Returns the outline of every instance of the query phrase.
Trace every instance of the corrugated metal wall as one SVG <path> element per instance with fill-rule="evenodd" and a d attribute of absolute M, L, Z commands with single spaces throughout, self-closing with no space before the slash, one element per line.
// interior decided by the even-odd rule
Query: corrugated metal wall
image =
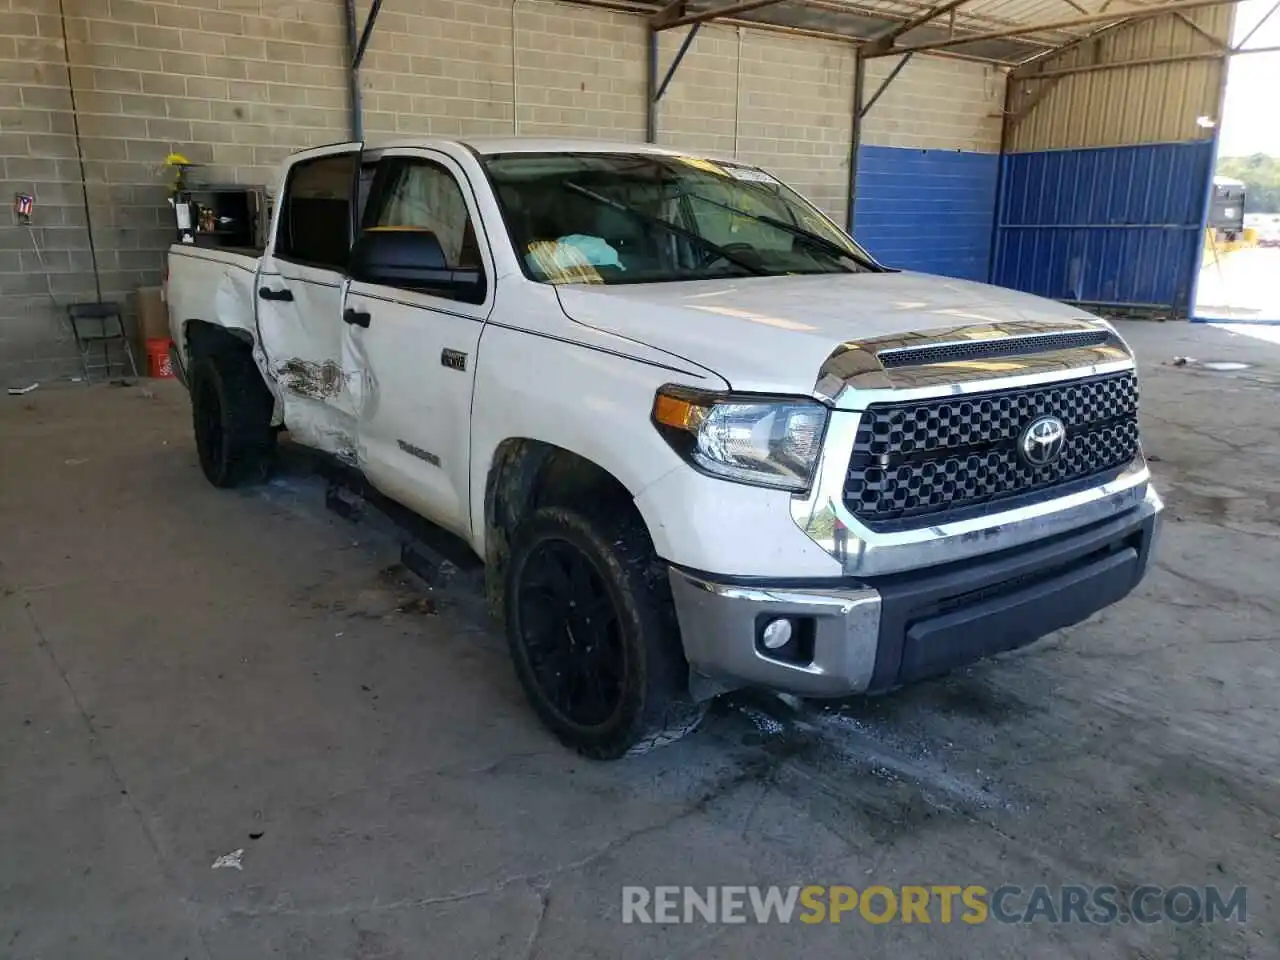
<path fill-rule="evenodd" d="M 1000 156 L 996 153 L 862 146 L 859 151 L 854 227 L 855 237 L 883 263 L 905 269 L 981 281 L 987 281 Z"/>
<path fill-rule="evenodd" d="M 1033 97 L 1039 99 L 1022 119 L 1011 122 L 1006 148 L 1015 152 L 1083 147 L 1176 142 L 1211 138 L 1213 131 L 1196 125 L 1197 117 L 1217 116 L 1224 61 L 1215 59 L 1102 70 L 1034 81 L 1015 81 L 1010 108 L 1016 117 Z M 1067 51 L 1043 65 L 1046 71 L 1176 56 L 1217 53 L 1212 43 L 1174 16 L 1148 19 L 1104 34 L 1096 40 Z M 1226 5 L 1189 12 L 1186 17 L 1225 43 L 1230 37 L 1233 6 Z"/>
<path fill-rule="evenodd" d="M 1166 16 L 1115 29 L 1040 64 L 1045 80 L 1012 79 L 991 277 L 993 282 L 1054 298 L 1099 304 L 1166 308 L 1179 313 L 1188 309 L 1199 259 L 1200 236 L 1213 159 L 1213 128 L 1199 125 L 1198 117 L 1218 118 L 1225 64 L 1214 44 L 1176 16 Z M 1222 6 L 1190 12 L 1187 17 L 1225 43 L 1230 37 L 1234 7 Z M 1056 76 L 1053 71 L 1184 55 L 1213 57 L 1177 63 L 1143 64 Z"/>
<path fill-rule="evenodd" d="M 863 122 L 854 207 L 854 236 L 884 263 L 895 267 L 976 280 L 987 280 L 998 174 L 1004 77 L 1000 70 L 989 65 L 949 58 L 921 56 L 912 59 L 879 98 Z M 896 65 L 891 57 L 867 62 L 867 100 Z"/>
<path fill-rule="evenodd" d="M 998 282 L 1051 298 L 1087 304 L 1187 309 L 1192 292 L 1191 281 L 1199 265 L 1204 205 L 1203 184 L 1207 184 L 1214 154 L 1211 140 L 1188 143 L 1031 152 L 1005 155 L 998 233 L 993 271 Z"/>

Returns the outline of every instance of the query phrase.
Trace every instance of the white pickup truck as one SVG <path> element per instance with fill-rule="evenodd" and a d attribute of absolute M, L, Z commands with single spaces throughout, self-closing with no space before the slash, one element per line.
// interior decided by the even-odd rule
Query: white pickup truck
<path fill-rule="evenodd" d="M 613 758 L 688 730 L 710 694 L 749 685 L 818 698 L 886 690 L 1031 641 L 1123 598 L 1144 575 L 1162 509 L 1138 441 L 1137 382 L 1131 352 L 1108 323 L 1072 307 L 1004 289 L 884 268 L 802 197 L 759 168 L 655 147 L 551 140 L 479 139 L 323 146 L 290 158 L 279 186 L 269 244 L 262 254 L 177 244 L 170 250 L 167 295 L 178 371 L 190 389 L 199 462 L 211 482 L 226 487 L 266 476 L 278 432 L 354 467 L 375 490 L 460 538 L 486 565 L 486 591 L 503 616 L 515 668 L 536 712 L 563 742 L 592 757 Z"/>

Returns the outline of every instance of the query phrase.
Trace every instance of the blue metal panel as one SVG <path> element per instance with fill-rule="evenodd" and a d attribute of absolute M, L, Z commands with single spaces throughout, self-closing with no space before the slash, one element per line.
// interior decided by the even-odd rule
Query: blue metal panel
<path fill-rule="evenodd" d="M 991 281 L 1055 299 L 1084 303 L 1160 307 L 1185 312 L 1189 304 L 1200 259 L 1204 211 L 1213 160 L 1213 141 L 1022 153 L 1005 155 Z"/>
<path fill-rule="evenodd" d="M 959 151 L 863 146 L 859 150 L 853 236 L 885 265 L 962 278 L 984 281 L 988 278 L 992 227 L 999 167 L 998 155 Z"/>

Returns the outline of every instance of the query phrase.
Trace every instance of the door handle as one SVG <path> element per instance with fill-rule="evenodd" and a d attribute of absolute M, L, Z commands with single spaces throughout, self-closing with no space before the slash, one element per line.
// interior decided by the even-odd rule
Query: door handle
<path fill-rule="evenodd" d="M 365 328 L 370 327 L 371 315 L 368 311 L 359 311 L 352 308 L 348 308 L 344 310 L 343 319 L 348 324 Z"/>
<path fill-rule="evenodd" d="M 275 290 L 265 287 L 261 287 L 258 292 L 259 297 L 264 300 L 292 302 L 294 298 L 292 293 L 289 289 Z"/>

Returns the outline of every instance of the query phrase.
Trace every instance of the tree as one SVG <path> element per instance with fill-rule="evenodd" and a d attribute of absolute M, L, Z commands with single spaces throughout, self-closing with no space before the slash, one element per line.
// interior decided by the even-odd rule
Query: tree
<path fill-rule="evenodd" d="M 1245 210 L 1249 213 L 1280 213 L 1280 157 L 1260 153 L 1245 157 L 1219 157 L 1217 165 L 1216 175 L 1234 178 L 1246 184 Z"/>

